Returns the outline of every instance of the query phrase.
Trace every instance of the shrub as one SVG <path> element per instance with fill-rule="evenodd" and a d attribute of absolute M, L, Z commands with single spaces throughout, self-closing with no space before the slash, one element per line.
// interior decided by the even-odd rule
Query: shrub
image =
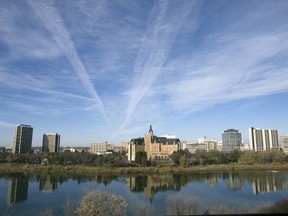
<path fill-rule="evenodd" d="M 91 216 L 102 215 L 117 216 L 126 215 L 126 211 L 127 203 L 125 199 L 123 197 L 108 193 L 99 191 L 92 191 L 83 196 L 83 197 L 80 201 L 80 206 L 76 209 L 76 213 L 80 216 L 87 216 L 87 215 Z"/>
<path fill-rule="evenodd" d="M 198 211 L 199 203 L 198 199 L 193 198 L 189 197 L 188 198 L 176 196 L 177 197 L 172 197 L 168 198 L 167 203 L 167 214 L 170 215 L 193 215 L 198 214 Z"/>
<path fill-rule="evenodd" d="M 262 206 L 257 209 L 257 212 L 261 213 L 270 214 L 274 213 L 272 214 L 278 213 L 276 214 L 285 213 L 285 215 L 288 211 L 288 198 L 285 198 L 281 200 L 274 203 L 275 204 L 268 205 L 270 204 L 264 205 Z"/>

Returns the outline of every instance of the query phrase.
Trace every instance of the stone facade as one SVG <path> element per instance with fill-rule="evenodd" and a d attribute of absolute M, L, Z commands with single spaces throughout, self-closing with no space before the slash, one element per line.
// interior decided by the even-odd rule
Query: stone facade
<path fill-rule="evenodd" d="M 136 157 L 136 153 L 139 152 L 140 152 L 145 150 L 144 145 L 144 138 L 138 138 L 134 139 L 131 139 L 129 143 L 128 144 L 128 152 L 127 150 L 128 160 L 131 161 L 135 161 Z"/>
<path fill-rule="evenodd" d="M 145 151 L 147 155 L 147 159 L 151 161 L 160 160 L 167 160 L 170 155 L 175 151 L 179 150 L 180 146 L 180 140 L 176 138 L 159 137 L 155 136 L 151 125 L 148 133 L 144 135 L 144 138 L 132 139 L 131 140 L 129 144 L 128 151 L 128 160 L 131 161 L 135 161 L 135 157 L 137 152 L 141 151 Z"/>

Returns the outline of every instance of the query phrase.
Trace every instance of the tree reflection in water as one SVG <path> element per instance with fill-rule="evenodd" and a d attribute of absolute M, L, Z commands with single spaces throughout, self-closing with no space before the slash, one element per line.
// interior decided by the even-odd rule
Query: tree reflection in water
<path fill-rule="evenodd" d="M 111 175 L 107 174 L 103 175 L 82 175 L 56 174 L 52 175 L 48 174 L 10 174 L 0 176 L 6 181 L 8 186 L 6 199 L 7 203 L 6 209 L 0 208 L 0 214 L 11 210 L 15 204 L 22 202 L 24 207 L 28 197 L 29 183 L 38 184 L 38 188 L 41 193 L 46 192 L 54 193 L 62 188 L 68 182 L 76 182 L 79 186 L 88 183 L 102 188 L 102 190 L 111 189 L 110 185 L 115 185 L 127 187 L 129 192 L 121 191 L 114 192 L 121 195 L 124 193 L 125 199 L 129 200 L 129 197 L 142 196 L 148 198 L 147 203 L 137 199 L 133 205 L 134 213 L 138 212 L 141 215 L 147 215 L 155 213 L 157 209 L 154 209 L 159 201 L 159 195 L 157 200 L 154 200 L 158 193 L 162 198 L 161 205 L 166 204 L 166 210 L 162 214 L 172 214 L 178 204 L 187 205 L 186 209 L 193 208 L 189 212 L 194 214 L 196 211 L 201 214 L 200 210 L 210 214 L 241 213 L 255 212 L 256 208 L 252 209 L 247 205 L 242 206 L 238 203 L 237 207 L 232 207 L 231 204 L 227 204 L 227 200 L 219 200 L 215 203 L 211 202 L 209 204 L 205 203 L 205 210 L 202 206 L 206 195 L 198 194 L 203 198 L 198 200 L 198 208 L 195 199 L 198 197 L 190 197 L 188 191 L 185 193 L 186 188 L 194 190 L 198 188 L 190 185 L 201 185 L 202 188 L 206 183 L 209 187 L 213 186 L 217 188 L 221 187 L 224 196 L 229 191 L 233 193 L 249 193 L 249 198 L 254 199 L 252 196 L 261 196 L 265 193 L 280 192 L 288 189 L 288 173 L 284 171 L 255 171 L 253 172 L 243 171 L 229 172 L 210 172 L 180 173 L 141 175 Z M 69 214 L 75 211 L 75 206 L 79 205 L 79 200 L 69 200 L 69 191 L 64 190 L 67 195 L 67 200 L 63 202 L 62 206 L 66 206 L 62 214 L 67 210 L 72 209 Z M 258 211 L 274 210 L 277 208 L 268 207 L 265 210 L 265 206 Z M 280 201 L 281 197 L 277 200 L 274 195 L 272 202 Z M 187 203 L 183 202 L 182 198 L 186 196 Z M 130 200 L 127 206 L 132 205 Z M 174 193 L 174 198 L 169 196 Z"/>

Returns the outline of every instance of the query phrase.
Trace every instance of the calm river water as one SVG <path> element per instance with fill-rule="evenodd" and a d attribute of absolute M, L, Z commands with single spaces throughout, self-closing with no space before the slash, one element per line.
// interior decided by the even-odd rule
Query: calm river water
<path fill-rule="evenodd" d="M 128 215 L 135 215 L 140 208 L 144 206 L 154 215 L 163 215 L 167 214 L 167 202 L 171 197 L 188 198 L 193 198 L 198 214 L 202 214 L 206 212 L 216 212 L 222 209 L 231 213 L 254 213 L 259 206 L 277 201 L 288 197 L 288 171 L 272 171 L 246 172 L 209 172 L 178 174 L 138 175 L 91 175 L 87 176 L 83 175 L 70 175 L 18 174 L 0 175 L 0 215 L 38 215 L 42 212 L 48 209 L 52 209 L 55 215 L 64 215 L 67 211 L 67 205 L 77 201 L 85 192 L 93 190 L 99 190 L 123 196 L 126 200 L 128 204 L 127 211 Z"/>

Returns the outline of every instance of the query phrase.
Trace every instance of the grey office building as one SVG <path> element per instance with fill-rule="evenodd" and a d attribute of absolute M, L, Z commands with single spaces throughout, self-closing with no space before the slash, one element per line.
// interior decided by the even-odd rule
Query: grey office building
<path fill-rule="evenodd" d="M 43 135 L 42 150 L 42 152 L 48 152 L 59 153 L 60 147 L 60 135 L 57 133 L 47 133 Z"/>
<path fill-rule="evenodd" d="M 14 130 L 14 139 L 12 149 L 12 153 L 17 153 L 19 154 L 24 153 L 28 153 L 31 151 L 32 141 L 33 132 L 33 128 L 29 125 L 17 124 Z"/>
<path fill-rule="evenodd" d="M 232 129 L 227 129 L 229 130 L 225 130 L 223 134 L 222 132 L 222 151 L 227 152 L 231 151 L 235 149 L 239 149 L 241 147 L 242 143 L 242 139 L 241 134 L 238 130 Z"/>

